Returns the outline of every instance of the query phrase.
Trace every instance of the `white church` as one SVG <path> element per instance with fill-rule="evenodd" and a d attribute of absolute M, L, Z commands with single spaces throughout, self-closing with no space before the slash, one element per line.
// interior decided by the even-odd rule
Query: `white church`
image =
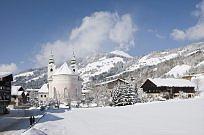
<path fill-rule="evenodd" d="M 56 67 L 53 54 L 50 55 L 48 66 L 48 91 L 49 99 L 52 100 L 57 100 L 61 103 L 67 103 L 69 99 L 69 101 L 79 101 L 81 97 L 82 87 L 82 80 L 79 75 L 77 67 L 76 60 L 74 55 L 73 53 L 73 57 L 71 60 L 69 66 L 68 65 L 66 61 L 65 63 L 58 68 L 56 68 Z"/>

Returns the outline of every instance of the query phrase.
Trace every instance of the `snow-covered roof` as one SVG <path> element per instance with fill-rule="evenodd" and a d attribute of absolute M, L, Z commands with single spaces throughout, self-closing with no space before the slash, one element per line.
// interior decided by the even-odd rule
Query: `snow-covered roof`
<path fill-rule="evenodd" d="M 31 92 L 32 91 L 37 92 L 41 89 L 26 89 L 27 92 Z"/>
<path fill-rule="evenodd" d="M 10 72 L 0 72 L 0 78 L 5 77 L 11 74 Z"/>
<path fill-rule="evenodd" d="M 41 93 L 48 93 L 48 84 L 44 84 L 39 90 L 38 92 Z"/>
<path fill-rule="evenodd" d="M 11 95 L 14 96 L 21 96 L 24 92 L 22 86 L 12 86 L 11 89 Z"/>
<path fill-rule="evenodd" d="M 65 75 L 63 74 L 68 75 L 72 75 L 73 73 L 73 72 L 68 66 L 66 62 L 61 66 L 61 67 L 57 69 L 55 73 L 52 75 Z"/>
<path fill-rule="evenodd" d="M 23 87 L 19 86 L 12 86 L 11 89 L 11 95 L 21 95 L 22 93 L 21 92 L 24 92 L 22 91 L 18 91 Z M 19 93 L 19 92 L 20 92 L 20 93 Z"/>
<path fill-rule="evenodd" d="M 25 92 L 21 91 L 18 91 L 17 95 L 19 96 L 23 94 Z"/>
<path fill-rule="evenodd" d="M 169 87 L 195 87 L 195 84 L 188 80 L 184 79 L 167 78 L 156 78 L 152 79 L 150 78 L 148 79 L 152 82 L 158 87 L 164 86 Z"/>

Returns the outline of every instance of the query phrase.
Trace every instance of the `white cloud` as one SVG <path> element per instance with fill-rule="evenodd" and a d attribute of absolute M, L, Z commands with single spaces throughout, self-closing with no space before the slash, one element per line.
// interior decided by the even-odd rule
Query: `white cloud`
<path fill-rule="evenodd" d="M 165 39 L 165 36 L 164 36 L 160 34 L 156 33 L 156 35 L 155 36 L 160 39 Z"/>
<path fill-rule="evenodd" d="M 198 19 L 197 23 L 193 26 L 190 27 L 185 30 L 175 29 L 173 29 L 171 34 L 170 34 L 173 39 L 176 40 L 199 40 L 204 39 L 204 0 L 203 1 L 196 5 L 196 10 L 191 13 L 198 18 Z"/>
<path fill-rule="evenodd" d="M 176 40 L 184 40 L 186 35 L 185 36 L 185 32 L 183 32 L 183 31 L 178 29 L 174 29 L 171 34 L 172 37 Z"/>
<path fill-rule="evenodd" d="M 96 52 L 100 50 L 109 51 L 114 48 L 127 50 L 131 47 L 135 45 L 134 40 L 134 35 L 137 30 L 137 28 L 129 14 L 126 14 L 119 16 L 118 13 L 102 12 L 95 12 L 90 16 L 84 17 L 80 26 L 75 28 L 71 31 L 70 36 L 65 40 L 64 41 L 60 40 L 55 41 L 55 42 L 43 44 L 41 49 L 40 51 L 36 56 L 36 63 L 41 66 L 42 65 L 46 65 L 50 54 L 50 52 L 52 49 L 55 56 L 56 61 L 59 63 L 64 61 L 69 57 L 71 56 L 73 47 L 77 55 L 82 57 L 94 52 Z"/>
<path fill-rule="evenodd" d="M 0 67 L 0 72 L 9 72 L 13 73 L 17 71 L 17 65 L 13 63 L 9 63 L 11 64 L 1 64 Z"/>
<path fill-rule="evenodd" d="M 160 39 L 164 39 L 167 38 L 163 35 L 159 34 L 157 30 L 155 29 L 147 29 L 147 32 L 155 34 L 156 37 Z"/>
<path fill-rule="evenodd" d="M 120 48 L 128 50 L 129 48 L 130 47 L 126 45 L 134 45 L 134 37 L 133 33 L 138 30 L 137 29 L 135 25 L 134 25 L 130 16 L 131 15 L 125 14 L 127 15 L 123 15 L 120 19 L 119 17 L 118 20 L 115 26 L 111 30 L 109 34 L 110 39 L 114 42 L 118 44 Z"/>

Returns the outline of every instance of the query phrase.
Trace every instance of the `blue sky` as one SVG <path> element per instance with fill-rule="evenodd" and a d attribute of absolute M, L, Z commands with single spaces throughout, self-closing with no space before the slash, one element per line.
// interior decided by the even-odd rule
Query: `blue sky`
<path fill-rule="evenodd" d="M 12 64 L 16 66 L 13 67 L 14 72 L 18 72 L 30 68 L 42 65 L 36 62 L 36 55 L 43 53 L 43 45 L 51 44 L 55 44 L 56 41 L 66 41 L 73 29 L 82 27 L 82 19 L 88 17 L 97 12 L 107 12 L 111 14 L 117 13 L 119 18 L 126 14 L 131 17 L 131 21 L 137 29 L 134 33 L 134 45 L 126 49 L 129 54 L 136 56 L 145 54 L 155 50 L 161 50 L 183 46 L 189 43 L 202 41 L 204 37 L 192 37 L 189 29 L 197 24 L 202 18 L 202 9 L 196 8 L 196 4 L 200 4 L 201 0 L 128 0 L 42 0 L 19 0 L 21 1 L 13 0 L 0 0 L 0 46 L 1 50 L 0 57 L 0 70 L 3 71 Z M 115 48 L 111 47 L 104 51 L 110 51 Z M 196 15 L 192 13 L 196 10 L 199 10 Z M 44 61 L 46 57 L 41 57 Z M 174 31 L 174 35 L 172 38 L 173 29 Z M 77 44 L 73 47 L 77 46 Z"/>

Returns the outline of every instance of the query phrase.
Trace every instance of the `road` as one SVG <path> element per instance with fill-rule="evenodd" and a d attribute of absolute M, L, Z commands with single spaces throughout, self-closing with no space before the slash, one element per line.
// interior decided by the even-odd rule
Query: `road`
<path fill-rule="evenodd" d="M 29 118 L 32 114 L 33 115 L 37 118 L 39 118 L 43 113 L 43 112 L 37 109 L 28 110 L 20 109 L 18 110 L 11 110 L 10 114 L 5 115 L 1 116 L 0 117 L 0 135 L 19 135 L 28 128 L 30 123 L 29 122 Z"/>

